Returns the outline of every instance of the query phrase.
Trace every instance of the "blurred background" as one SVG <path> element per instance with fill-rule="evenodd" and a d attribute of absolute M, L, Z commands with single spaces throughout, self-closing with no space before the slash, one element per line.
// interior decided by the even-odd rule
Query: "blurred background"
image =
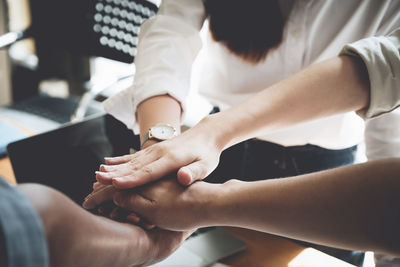
<path fill-rule="evenodd" d="M 26 137 L 54 129 L 66 123 L 80 120 L 95 113 L 103 112 L 101 102 L 108 97 L 131 85 L 135 71 L 134 62 L 140 26 L 144 21 L 156 14 L 160 1 L 153 0 L 61 0 L 0 0 L 0 156 L 5 156 L 7 143 Z"/>
<path fill-rule="evenodd" d="M 46 93 L 57 96 L 75 95 L 79 96 L 92 87 L 98 79 L 111 81 L 117 77 L 121 77 L 127 74 L 134 74 L 133 60 L 136 53 L 137 36 L 140 24 L 146 19 L 154 15 L 159 5 L 158 1 L 141 1 L 113 0 L 109 1 L 93 0 L 45 0 L 41 1 L 21 0 L 0 0 L 0 34 L 13 33 L 22 41 L 11 40 L 15 37 L 8 34 L 0 41 L 0 65 L 1 69 L 0 88 L 0 106 L 8 105 L 42 93 Z M 8 40 L 9 44 L 5 45 Z"/>

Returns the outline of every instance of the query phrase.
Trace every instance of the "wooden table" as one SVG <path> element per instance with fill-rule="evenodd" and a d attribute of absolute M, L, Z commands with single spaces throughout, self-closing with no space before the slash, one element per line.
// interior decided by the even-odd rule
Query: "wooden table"
<path fill-rule="evenodd" d="M 0 176 L 5 178 L 8 181 L 13 184 L 17 183 L 16 182 L 15 178 L 10 161 L 9 160 L 6 156 L 5 158 L 0 158 Z"/>
<path fill-rule="evenodd" d="M 318 267 L 322 266 L 339 267 L 347 267 L 354 266 L 314 249 L 304 247 L 289 240 L 276 236 L 251 230 L 236 228 L 226 227 L 226 229 L 240 239 L 246 242 L 247 246 L 245 250 L 223 260 L 222 264 L 234 267 L 309 267 Z M 15 177 L 10 163 L 7 157 L 0 159 L 0 175 L 7 179 L 10 183 L 15 183 Z"/>
<path fill-rule="evenodd" d="M 255 267 L 320 267 L 324 266 L 335 267 L 350 267 L 354 266 L 324 253 L 315 249 L 302 246 L 287 239 L 269 234 L 246 229 L 234 228 L 226 227 L 227 230 L 240 239 L 246 242 L 247 246 L 245 250 L 221 261 L 226 265 L 234 267 L 240 267 L 244 266 Z"/>

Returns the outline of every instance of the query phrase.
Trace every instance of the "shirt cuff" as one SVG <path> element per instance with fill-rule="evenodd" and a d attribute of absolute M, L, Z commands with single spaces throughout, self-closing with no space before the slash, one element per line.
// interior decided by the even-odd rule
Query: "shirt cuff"
<path fill-rule="evenodd" d="M 371 37 L 346 45 L 341 52 L 340 55 L 344 55 L 358 57 L 363 61 L 368 71 L 370 83 L 370 105 L 364 110 L 359 111 L 358 114 L 365 118 L 372 118 L 391 111 L 400 106 L 400 56 L 399 52 L 400 48 L 400 29 L 398 29 L 388 36 Z"/>
<path fill-rule="evenodd" d="M 34 267 L 45 267 L 49 266 L 49 259 L 48 250 L 45 232 L 41 220 L 36 212 L 29 202 L 16 188 L 11 186 L 0 177 L 0 231 L 2 231 L 5 245 L 8 267 L 12 267 L 16 266 L 21 267 L 25 266 Z"/>

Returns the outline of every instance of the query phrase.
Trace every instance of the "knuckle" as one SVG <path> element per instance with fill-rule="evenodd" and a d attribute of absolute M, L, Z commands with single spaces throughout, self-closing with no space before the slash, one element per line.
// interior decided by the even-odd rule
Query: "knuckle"
<path fill-rule="evenodd" d="M 113 202 L 118 206 L 122 208 L 124 208 L 128 207 L 131 202 L 132 201 L 130 196 L 126 196 L 122 194 L 117 194 L 113 196 Z"/>
<path fill-rule="evenodd" d="M 153 169 L 152 168 L 148 166 L 144 166 L 141 170 L 145 175 L 148 179 L 152 180 L 154 175 Z"/>
<path fill-rule="evenodd" d="M 133 154 L 131 156 L 131 160 L 135 160 L 135 159 L 144 155 L 146 151 L 144 150 L 139 150 L 137 151 Z"/>
<path fill-rule="evenodd" d="M 177 163 L 180 162 L 181 158 L 180 158 L 179 154 L 176 153 L 172 151 L 170 153 L 169 151 L 166 155 L 166 157 L 167 157 L 169 161 Z"/>
<path fill-rule="evenodd" d="M 120 161 L 125 162 L 130 160 L 130 155 L 125 155 L 123 156 L 119 157 L 121 158 L 116 158 L 115 161 Z"/>
<path fill-rule="evenodd" d="M 206 176 L 208 172 L 208 170 L 203 166 L 198 166 L 196 171 L 194 172 L 197 174 L 198 178 L 202 178 Z"/>
<path fill-rule="evenodd" d="M 139 170 L 140 166 L 138 163 L 139 162 L 135 159 L 134 159 L 130 161 L 129 160 L 128 166 L 130 167 L 127 167 L 131 170 L 135 171 Z"/>
<path fill-rule="evenodd" d="M 150 155 L 156 151 L 156 148 L 158 144 L 154 144 L 154 145 L 149 146 L 143 149 L 138 152 L 137 153 L 138 157 L 139 155 L 142 156 L 146 156 Z"/>
<path fill-rule="evenodd" d="M 198 163 L 193 165 L 189 165 L 188 167 L 190 171 L 195 177 L 196 178 L 204 178 L 208 173 L 208 169 L 205 163 L 203 162 L 198 162 Z"/>

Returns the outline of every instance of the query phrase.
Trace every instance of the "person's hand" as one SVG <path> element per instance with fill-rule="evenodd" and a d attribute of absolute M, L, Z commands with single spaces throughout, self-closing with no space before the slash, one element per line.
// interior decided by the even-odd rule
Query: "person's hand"
<path fill-rule="evenodd" d="M 128 212 L 118 207 L 112 202 L 114 194 L 117 190 L 116 188 L 111 185 L 103 185 L 96 182 L 93 186 L 93 191 L 85 199 L 82 205 L 84 209 L 91 210 L 96 209 L 94 213 L 119 221 L 129 221 L 129 222 L 140 226 L 148 230 L 153 229 L 155 226 L 149 223 L 145 220 L 132 212 Z"/>
<path fill-rule="evenodd" d="M 114 203 L 118 206 L 124 209 L 135 213 L 161 228 L 172 230 L 186 230 L 206 226 L 207 222 L 213 218 L 208 218 L 209 211 L 208 209 L 209 203 L 216 201 L 222 188 L 221 185 L 202 182 L 196 182 L 187 188 L 177 183 L 176 178 L 167 178 L 145 186 L 126 191 L 117 191 L 114 196 Z"/>
<path fill-rule="evenodd" d="M 135 153 L 135 154 L 105 159 L 106 164 L 100 166 L 100 170 L 96 174 L 96 178 L 100 183 L 108 185 L 112 183 L 115 187 L 123 189 L 136 187 L 159 179 L 173 172 L 177 172 L 178 181 L 183 185 L 191 185 L 194 181 L 203 179 L 214 170 L 218 163 L 220 154 L 223 148 L 219 141 L 212 133 L 216 132 L 209 124 L 200 122 L 199 124 L 180 135 L 172 139 L 155 144 Z"/>
<path fill-rule="evenodd" d="M 102 204 L 112 201 L 114 193 L 118 190 L 113 186 L 111 185 L 107 185 L 97 184 L 95 183 L 93 186 L 93 190 L 89 195 L 85 197 L 85 199 L 83 203 L 83 207 L 86 209 L 93 209 L 98 207 Z"/>
<path fill-rule="evenodd" d="M 130 224 L 117 222 L 103 217 L 97 216 L 85 211 L 59 192 L 46 186 L 28 185 L 19 186 L 20 191 L 26 196 L 42 219 L 47 238 L 50 255 L 51 265 L 59 267 L 68 266 L 141 266 L 153 264 L 165 258 L 178 248 L 185 238 L 194 231 L 178 232 L 163 230 L 158 228 L 148 231 Z"/>

